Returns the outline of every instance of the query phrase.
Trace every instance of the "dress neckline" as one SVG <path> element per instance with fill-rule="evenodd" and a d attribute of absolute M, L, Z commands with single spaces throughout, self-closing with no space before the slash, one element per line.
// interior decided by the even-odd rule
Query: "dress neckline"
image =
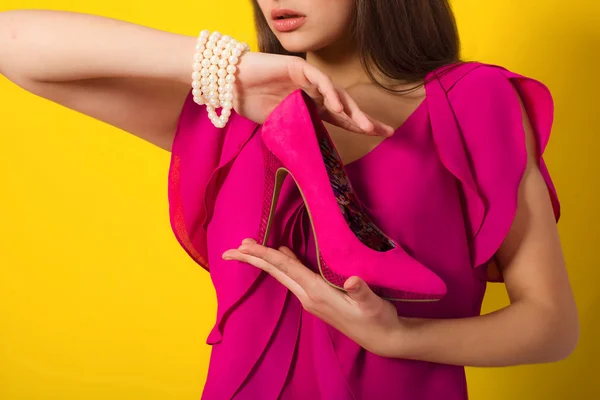
<path fill-rule="evenodd" d="M 408 128 L 422 111 L 426 108 L 427 97 L 425 97 L 413 111 L 409 115 L 406 119 L 394 132 L 391 136 L 387 137 L 382 141 L 375 147 L 368 152 L 362 156 L 348 163 L 344 163 L 344 167 L 352 166 L 358 164 L 366 158 L 368 157 L 372 157 L 374 152 L 375 154 L 384 144 L 400 134 L 400 133 Z"/>

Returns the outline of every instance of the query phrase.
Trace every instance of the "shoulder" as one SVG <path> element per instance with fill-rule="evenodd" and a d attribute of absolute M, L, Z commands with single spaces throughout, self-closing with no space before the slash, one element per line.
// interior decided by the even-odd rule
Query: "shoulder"
<path fill-rule="evenodd" d="M 516 102 L 520 103 L 523 97 L 528 97 L 529 93 L 535 95 L 528 100 L 537 101 L 541 100 L 552 102 L 552 96 L 547 86 L 539 80 L 519 73 L 500 65 L 477 62 L 468 62 L 462 64 L 454 75 L 448 78 L 445 86 L 450 100 L 464 104 L 491 101 L 495 104 L 507 104 Z"/>
<path fill-rule="evenodd" d="M 516 74 L 501 66 L 476 62 L 478 63 L 466 63 L 461 67 L 462 71 L 457 71 L 454 77 L 451 77 L 445 86 L 449 95 L 454 99 L 471 100 L 471 101 L 486 97 L 495 96 L 498 100 L 504 96 L 514 94 L 514 86 L 510 79 L 521 75 Z"/>

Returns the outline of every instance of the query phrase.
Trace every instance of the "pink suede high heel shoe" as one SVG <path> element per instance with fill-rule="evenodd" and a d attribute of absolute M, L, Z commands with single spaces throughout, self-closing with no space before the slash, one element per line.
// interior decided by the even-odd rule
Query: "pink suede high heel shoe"
<path fill-rule="evenodd" d="M 314 101 L 299 88 L 286 97 L 267 118 L 262 127 L 262 137 L 265 160 L 266 182 L 264 212 L 258 242 L 266 245 L 276 204 L 285 175 L 290 174 L 298 187 L 307 209 L 315 238 L 319 271 L 323 278 L 331 285 L 342 290 L 345 280 L 354 275 L 363 279 L 378 296 L 392 301 L 437 301 L 445 295 L 446 287 L 441 278 L 409 255 L 393 240 L 385 235 L 369 218 L 358 199 L 346 174 L 342 162 L 326 129 L 318 115 Z"/>

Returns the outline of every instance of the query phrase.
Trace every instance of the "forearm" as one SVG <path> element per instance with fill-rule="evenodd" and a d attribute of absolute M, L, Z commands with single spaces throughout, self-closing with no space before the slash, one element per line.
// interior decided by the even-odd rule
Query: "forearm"
<path fill-rule="evenodd" d="M 403 327 L 393 339 L 394 354 L 398 357 L 446 364 L 481 367 L 496 367 L 551 362 L 565 358 L 572 352 L 577 341 L 578 331 L 572 328 L 578 324 L 573 320 L 576 316 L 554 310 L 550 310 L 541 305 L 535 305 L 523 302 L 514 304 L 491 314 L 469 318 L 459 319 L 426 320 L 420 319 L 402 319 Z"/>
<path fill-rule="evenodd" d="M 166 79 L 186 83 L 191 81 L 190 73 L 196 37 L 180 35 L 114 19 L 93 15 L 63 11 L 45 10 L 12 10 L 0 13 L 0 73 L 12 80 L 63 81 L 105 77 L 133 77 Z"/>

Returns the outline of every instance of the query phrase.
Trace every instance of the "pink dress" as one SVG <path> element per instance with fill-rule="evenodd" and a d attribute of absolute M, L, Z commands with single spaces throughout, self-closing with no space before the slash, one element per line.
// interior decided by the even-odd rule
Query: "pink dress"
<path fill-rule="evenodd" d="M 262 213 L 264 176 L 260 134 L 261 126 L 233 112 L 225 129 L 214 128 L 203 107 L 194 103 L 190 93 L 183 107 L 173 145 L 169 179 L 169 199 L 172 228 L 180 244 L 198 264 L 209 271 L 219 301 L 216 322 L 206 341 L 213 346 L 203 400 L 376 399 L 467 400 L 464 367 L 380 357 L 368 352 L 330 326 L 303 310 L 296 297 L 272 277 L 249 264 L 221 260 L 222 252 L 238 246 L 245 237 L 257 237 Z M 507 233 L 517 206 L 517 190 L 527 162 L 519 94 L 522 98 L 537 137 L 540 165 L 558 221 L 560 204 L 542 156 L 550 135 L 553 118 L 553 99 L 544 84 L 493 65 L 471 62 L 452 68 L 443 67 L 427 75 L 426 99 L 396 132 L 365 156 L 346 165 L 346 171 L 359 197 L 376 223 L 408 252 L 439 275 L 447 283 L 447 295 L 436 303 L 395 303 L 400 316 L 457 319 L 479 315 L 487 281 L 502 280 L 488 275 L 488 266 Z M 315 246 L 305 206 L 291 178 L 286 178 L 278 204 L 271 244 L 288 245 L 309 268 L 316 269 Z M 287 118 L 298 118 L 298 113 L 291 112 Z"/>

